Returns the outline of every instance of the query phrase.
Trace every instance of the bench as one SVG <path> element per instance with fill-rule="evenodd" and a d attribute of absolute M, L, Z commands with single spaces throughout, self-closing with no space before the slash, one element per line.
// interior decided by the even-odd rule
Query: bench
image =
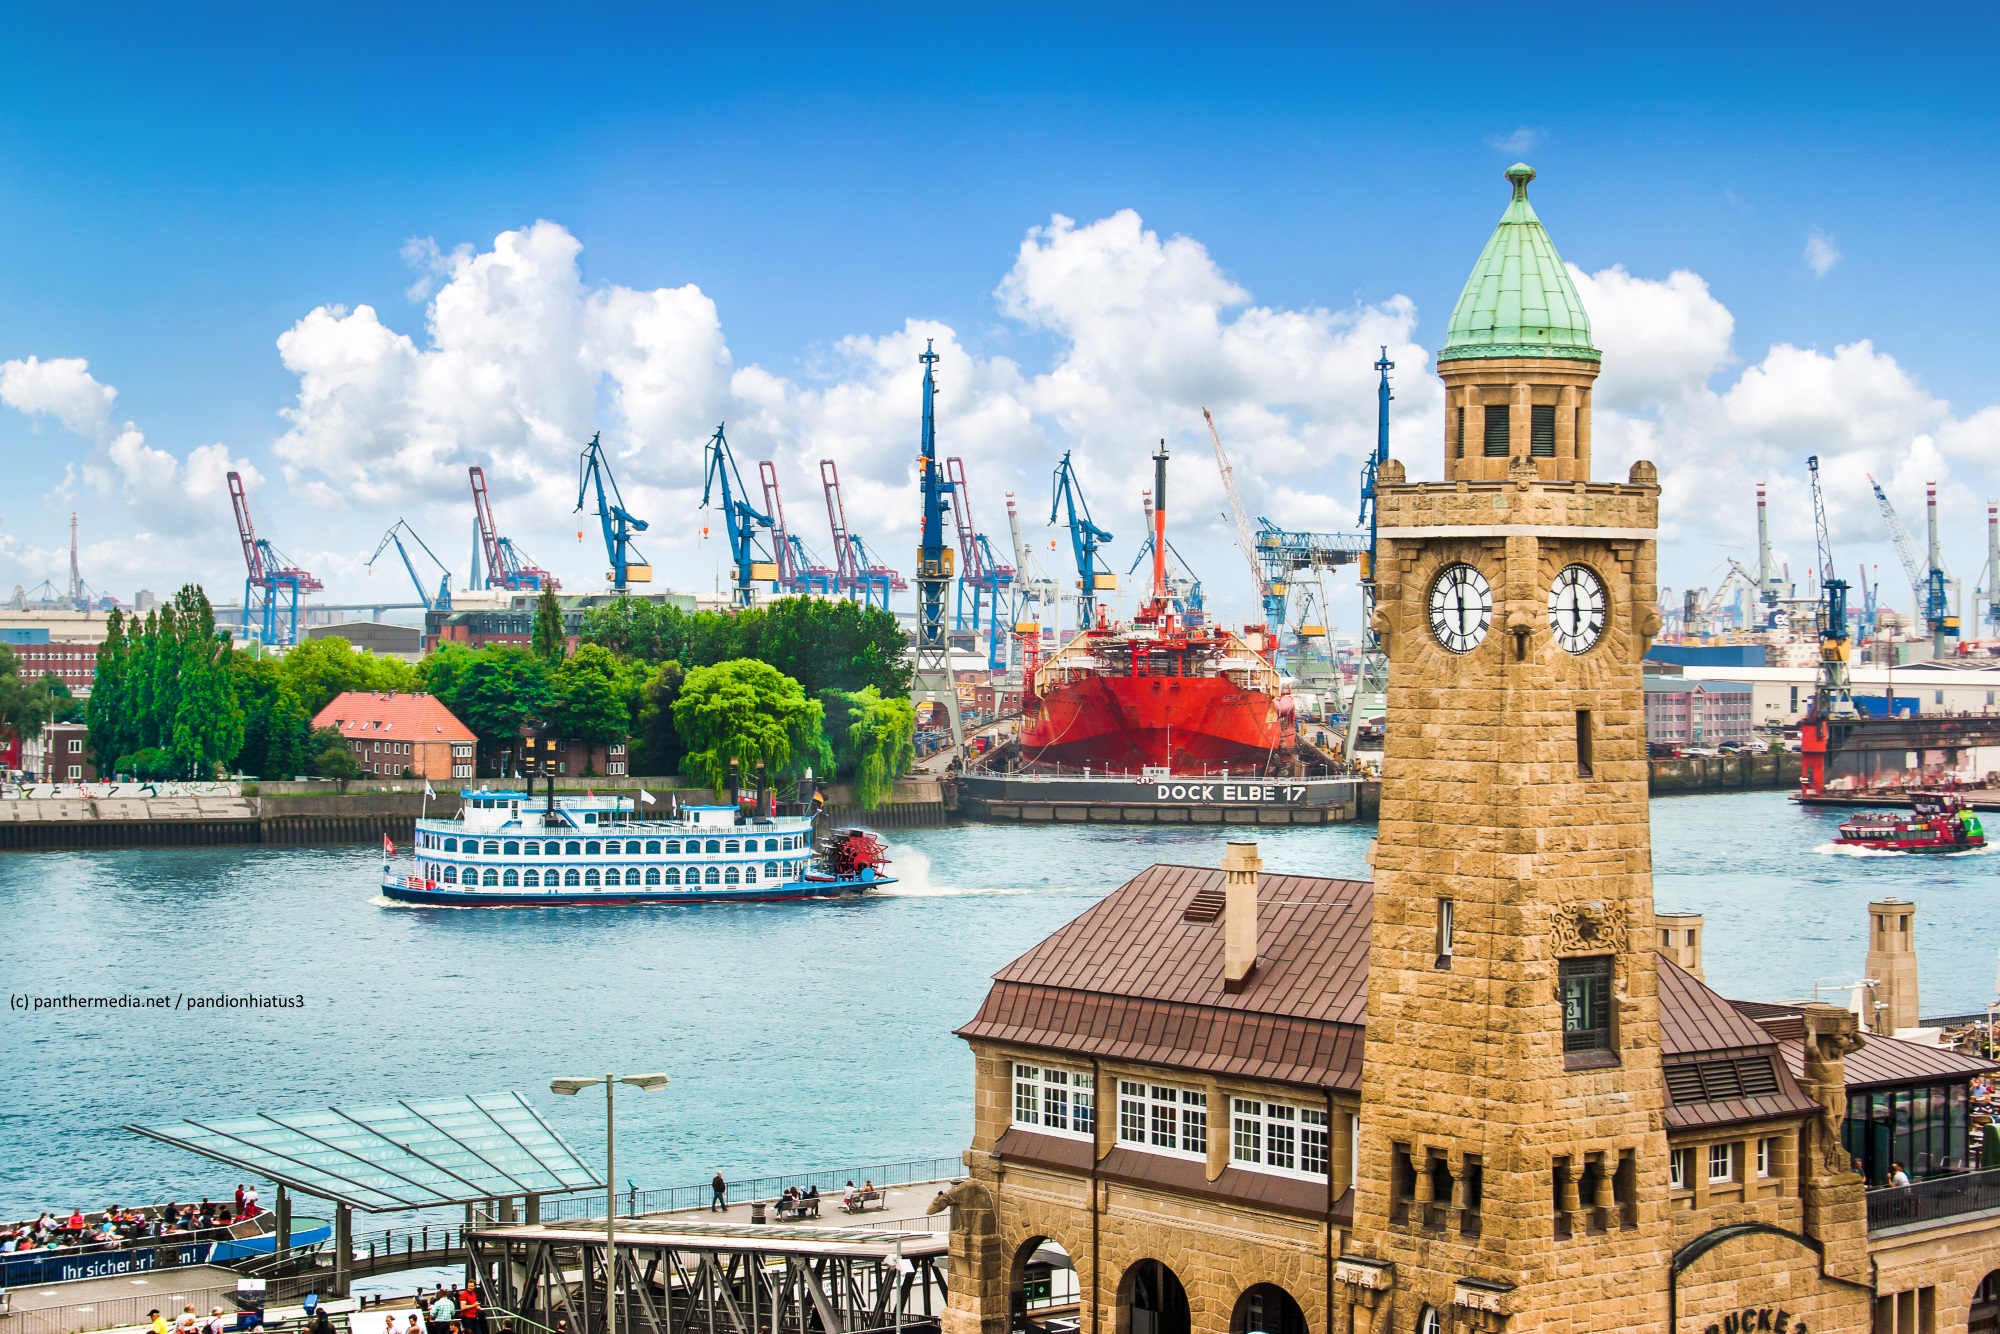
<path fill-rule="evenodd" d="M 871 1209 L 887 1209 L 886 1193 L 881 1189 L 858 1189 L 850 1193 L 843 1202 L 844 1211 L 851 1214 L 858 1214 Z"/>
<path fill-rule="evenodd" d="M 778 1218 L 782 1221 L 790 1221 L 810 1217 L 819 1218 L 819 1197 L 801 1197 L 789 1201 L 781 1199 L 775 1202 Z"/>

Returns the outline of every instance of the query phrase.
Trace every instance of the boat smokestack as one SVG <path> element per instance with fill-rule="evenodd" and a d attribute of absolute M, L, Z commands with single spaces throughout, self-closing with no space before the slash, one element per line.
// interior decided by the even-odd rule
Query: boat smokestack
<path fill-rule="evenodd" d="M 1655 912 L 1655 919 L 1660 935 L 1659 952 L 1699 980 L 1705 981 L 1702 962 L 1702 936 L 1705 931 L 1705 919 L 1702 914 Z"/>
<path fill-rule="evenodd" d="M 1244 990 L 1256 967 L 1258 951 L 1258 926 L 1257 893 L 1261 863 L 1255 842 L 1229 842 L 1221 865 L 1225 880 L 1225 956 L 1224 989 L 1231 994 Z"/>
<path fill-rule="evenodd" d="M 1867 987 L 1863 1018 L 1868 1031 L 1891 1036 L 1900 1031 L 1919 1027 L 1918 965 L 1914 945 L 1914 903 L 1893 897 L 1869 903 L 1869 944 L 1864 975 L 1873 985 Z"/>
<path fill-rule="evenodd" d="M 1169 455 L 1163 438 L 1154 457 L 1155 467 L 1151 521 L 1153 532 L 1153 597 L 1163 608 L 1167 597 L 1166 558 L 1167 549 L 1165 528 L 1167 507 L 1166 466 Z"/>

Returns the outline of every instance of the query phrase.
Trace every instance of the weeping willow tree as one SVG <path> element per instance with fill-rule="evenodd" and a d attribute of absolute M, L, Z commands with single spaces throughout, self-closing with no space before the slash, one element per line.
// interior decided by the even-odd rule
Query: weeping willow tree
<path fill-rule="evenodd" d="M 687 747 L 682 769 L 718 791 L 728 788 L 730 760 L 737 760 L 746 779 L 761 762 L 768 777 L 774 780 L 794 776 L 813 766 L 822 772 L 834 762 L 823 731 L 824 713 L 821 702 L 807 697 L 799 683 L 765 663 L 751 659 L 737 659 L 689 671 L 671 707 L 676 729 Z"/>
<path fill-rule="evenodd" d="M 907 698 L 883 698 L 876 686 L 858 691 L 825 690 L 819 695 L 826 713 L 826 732 L 833 748 L 839 776 L 852 781 L 858 806 L 874 810 L 892 794 L 894 782 L 914 764 L 915 704 Z"/>

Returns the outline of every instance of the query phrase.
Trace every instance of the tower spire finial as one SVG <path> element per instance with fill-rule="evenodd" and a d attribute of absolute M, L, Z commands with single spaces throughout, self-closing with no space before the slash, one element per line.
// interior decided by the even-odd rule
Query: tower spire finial
<path fill-rule="evenodd" d="M 1537 175 L 1534 169 L 1526 163 L 1518 162 L 1504 172 L 1506 178 L 1513 184 L 1513 200 L 1525 200 L 1527 196 L 1527 186 Z"/>

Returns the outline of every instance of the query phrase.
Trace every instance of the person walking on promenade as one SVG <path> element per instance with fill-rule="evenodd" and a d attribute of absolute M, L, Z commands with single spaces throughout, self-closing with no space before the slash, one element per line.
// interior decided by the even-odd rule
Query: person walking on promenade
<path fill-rule="evenodd" d="M 711 1211 L 726 1211 L 727 1184 L 719 1168 L 711 1182 L 712 1198 Z"/>
<path fill-rule="evenodd" d="M 152 1334 L 169 1334 L 169 1325 L 158 1308 L 149 1311 L 148 1317 Z"/>

